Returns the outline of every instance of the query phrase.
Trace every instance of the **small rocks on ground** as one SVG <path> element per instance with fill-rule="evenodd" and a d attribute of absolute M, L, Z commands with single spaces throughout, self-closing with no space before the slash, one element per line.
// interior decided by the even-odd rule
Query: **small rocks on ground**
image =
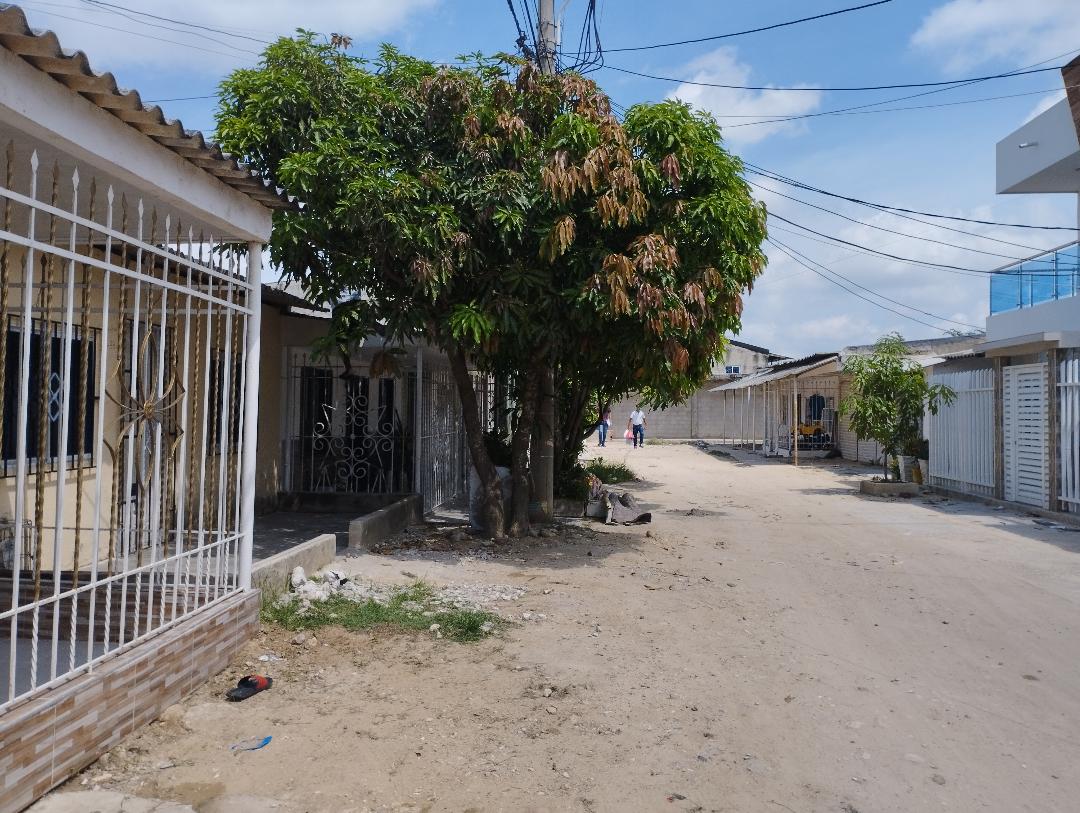
<path fill-rule="evenodd" d="M 302 646 L 312 646 L 317 645 L 318 642 L 317 637 L 308 631 L 301 631 L 292 637 L 290 641 L 293 645 Z"/>

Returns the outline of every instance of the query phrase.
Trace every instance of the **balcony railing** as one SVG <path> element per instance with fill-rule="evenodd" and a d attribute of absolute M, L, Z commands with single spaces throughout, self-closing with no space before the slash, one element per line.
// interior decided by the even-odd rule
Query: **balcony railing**
<path fill-rule="evenodd" d="M 1077 295 L 1080 291 L 1080 243 L 1074 242 L 995 271 L 990 280 L 990 311 L 991 315 Z"/>

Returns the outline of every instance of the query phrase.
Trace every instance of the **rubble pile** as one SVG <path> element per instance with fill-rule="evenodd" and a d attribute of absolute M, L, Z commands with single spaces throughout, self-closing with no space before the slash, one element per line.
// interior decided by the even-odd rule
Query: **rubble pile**
<path fill-rule="evenodd" d="M 379 604 L 386 605 L 403 590 L 401 586 L 387 585 L 364 581 L 336 570 L 328 570 L 321 574 L 308 577 L 303 568 L 297 565 L 290 577 L 292 591 L 278 600 L 285 603 L 300 602 L 302 612 L 310 607 L 312 602 L 326 600 L 332 597 L 339 597 L 358 602 L 374 601 Z M 491 610 L 498 602 L 515 602 L 527 593 L 526 587 L 492 584 L 454 583 L 441 587 L 434 587 L 431 603 L 433 609 L 454 609 Z M 406 609 L 417 610 L 429 609 L 410 601 L 403 604 Z"/>

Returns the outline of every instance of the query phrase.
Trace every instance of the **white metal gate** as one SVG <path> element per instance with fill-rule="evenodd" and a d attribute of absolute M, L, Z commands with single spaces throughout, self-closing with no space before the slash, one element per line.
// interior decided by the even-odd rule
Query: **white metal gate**
<path fill-rule="evenodd" d="M 1047 450 L 1048 430 L 1047 365 L 1041 364 L 1005 366 L 1003 379 L 1004 481 L 1004 496 L 1006 500 L 1047 508 L 1049 471 Z"/>
<path fill-rule="evenodd" d="M 946 385 L 954 391 L 956 398 L 951 404 L 941 404 L 937 414 L 926 413 L 930 456 L 930 477 L 933 484 L 959 491 L 987 496 L 993 496 L 995 483 L 994 466 L 994 434 L 995 430 L 994 389 L 994 372 L 992 368 L 934 373 L 931 383 Z"/>
<path fill-rule="evenodd" d="M 1060 488 L 1058 498 L 1066 510 L 1072 512 L 1080 512 L 1080 350 L 1067 351 L 1060 363 L 1058 381 L 1058 387 L 1060 426 Z"/>

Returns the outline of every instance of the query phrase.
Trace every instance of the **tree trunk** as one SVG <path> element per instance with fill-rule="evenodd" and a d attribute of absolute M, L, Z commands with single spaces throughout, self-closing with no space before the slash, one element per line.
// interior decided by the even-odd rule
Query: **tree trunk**
<path fill-rule="evenodd" d="M 563 406 L 557 449 L 559 453 L 556 472 L 568 472 L 578 460 L 586 439 L 591 432 L 592 423 L 586 421 L 586 412 L 589 407 L 591 388 L 584 384 L 577 384 L 571 388 Z M 597 413 L 602 420 L 603 410 Z"/>
<path fill-rule="evenodd" d="M 513 490 L 510 528 L 509 533 L 512 537 L 524 535 L 530 528 L 529 505 L 532 494 L 528 454 L 535 423 L 536 410 L 539 397 L 541 369 L 535 364 L 530 366 L 526 372 L 519 397 L 521 406 L 511 444 Z"/>
<path fill-rule="evenodd" d="M 484 442 L 483 425 L 480 419 L 479 407 L 471 375 L 468 370 L 464 351 L 456 344 L 448 354 L 451 368 L 458 390 L 471 460 L 480 480 L 483 497 L 483 517 L 488 535 L 497 540 L 505 539 L 505 522 L 501 489 L 495 465 L 491 461 Z"/>

